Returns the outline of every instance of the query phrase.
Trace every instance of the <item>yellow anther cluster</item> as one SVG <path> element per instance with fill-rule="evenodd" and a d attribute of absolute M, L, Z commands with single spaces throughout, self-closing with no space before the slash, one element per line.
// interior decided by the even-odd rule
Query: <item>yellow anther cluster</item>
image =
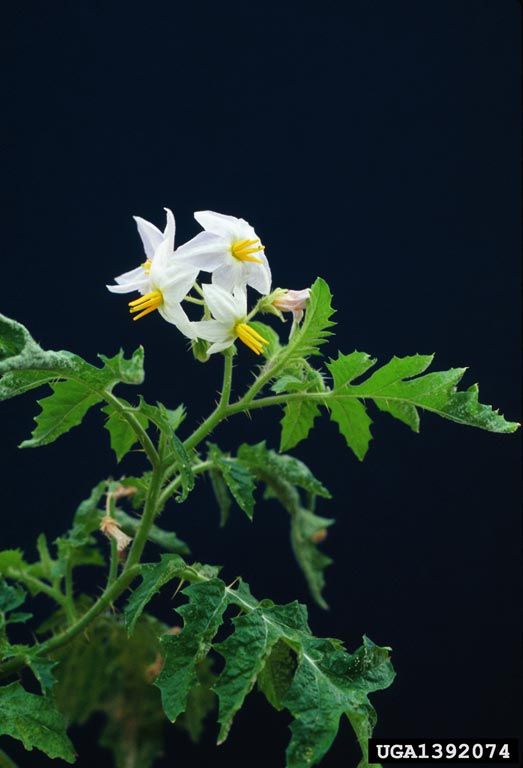
<path fill-rule="evenodd" d="M 264 347 L 270 343 L 254 329 L 246 323 L 241 322 L 236 324 L 235 329 L 235 333 L 240 340 L 250 349 L 259 356 L 262 352 Z"/>
<path fill-rule="evenodd" d="M 130 313 L 135 315 L 132 320 L 137 320 L 156 310 L 163 302 L 163 296 L 160 290 L 156 290 L 151 292 L 150 292 L 133 301 L 129 302 Z"/>
<path fill-rule="evenodd" d="M 261 243 L 259 239 L 244 239 L 246 240 L 237 241 L 233 244 L 231 249 L 234 257 L 240 261 L 256 263 L 263 263 L 261 259 L 257 258 L 253 254 L 263 251 L 264 247 Z"/>

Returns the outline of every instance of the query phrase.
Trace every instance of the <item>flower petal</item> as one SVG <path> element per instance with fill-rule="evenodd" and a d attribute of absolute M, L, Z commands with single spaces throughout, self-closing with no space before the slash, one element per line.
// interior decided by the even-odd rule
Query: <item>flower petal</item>
<path fill-rule="evenodd" d="M 175 236 L 175 219 L 173 214 L 171 210 L 167 208 L 163 208 L 166 212 L 166 226 L 163 234 L 163 238 L 169 243 L 170 250 L 174 250 Z"/>
<path fill-rule="evenodd" d="M 227 291 L 218 285 L 212 284 L 207 284 L 202 286 L 205 300 L 212 314 L 215 318 L 223 323 L 232 324 L 237 318 L 237 304 L 234 297 Z"/>
<path fill-rule="evenodd" d="M 164 300 L 163 304 L 158 309 L 159 312 L 166 321 L 173 324 L 187 337 L 191 339 L 197 338 L 197 335 L 193 327 L 195 324 L 190 321 L 182 306 L 178 303 Z"/>
<path fill-rule="evenodd" d="M 127 283 L 131 283 L 135 282 L 139 279 L 143 279 L 146 275 L 144 270 L 142 266 L 136 268 L 127 272 L 123 273 L 115 278 L 115 283 L 122 285 Z"/>
<path fill-rule="evenodd" d="M 134 216 L 138 231 L 142 241 L 147 258 L 152 261 L 153 260 L 156 249 L 163 239 L 163 234 L 156 226 L 144 219 L 138 216 Z"/>
<path fill-rule="evenodd" d="M 242 286 L 243 287 L 236 287 L 233 293 L 234 300 L 236 308 L 236 316 L 239 318 L 243 318 L 247 313 L 247 292 L 246 288 Z"/>
<path fill-rule="evenodd" d="M 228 241 L 214 233 L 203 231 L 186 243 L 179 247 L 176 251 L 177 258 L 189 261 L 195 266 L 204 271 L 212 272 L 226 262 L 231 258 L 230 247 Z"/>
<path fill-rule="evenodd" d="M 169 301 L 177 303 L 181 302 L 190 290 L 194 283 L 198 274 L 198 270 L 191 265 L 178 264 L 173 256 L 173 262 L 168 266 L 163 269 L 155 269 L 155 263 L 151 269 L 151 284 L 161 290 L 164 297 L 164 301 Z"/>
<path fill-rule="evenodd" d="M 197 337 L 213 342 L 225 342 L 233 339 L 230 327 L 228 325 L 217 320 L 203 320 L 193 322 L 192 325 Z"/>
<path fill-rule="evenodd" d="M 272 276 L 269 265 L 264 253 L 256 255 L 262 259 L 263 264 L 256 264 L 252 263 L 246 264 L 244 268 L 245 272 L 245 283 L 250 286 L 263 295 L 270 293 Z"/>
<path fill-rule="evenodd" d="M 225 238 L 229 241 L 236 239 L 238 232 L 239 224 L 240 220 L 234 216 L 226 215 L 210 211 L 198 211 L 194 213 L 194 217 L 199 224 L 207 231 L 221 236 Z"/>
<path fill-rule="evenodd" d="M 117 294 L 122 294 L 129 293 L 134 291 L 138 291 L 142 293 L 148 292 L 150 284 L 149 280 L 146 276 L 143 280 L 132 283 L 127 283 L 119 285 L 107 285 L 106 288 L 111 292 Z"/>
<path fill-rule="evenodd" d="M 212 281 L 213 284 L 222 288 L 227 291 L 232 291 L 235 285 L 241 285 L 243 272 L 242 264 L 233 259 L 232 259 L 230 263 L 227 263 L 217 269 L 213 272 Z M 245 281 L 243 281 L 243 285 L 245 285 Z"/>
<path fill-rule="evenodd" d="M 226 341 L 213 343 L 208 349 L 206 353 L 210 355 L 215 353 L 220 352 L 229 347 L 234 343 L 234 339 Z"/>

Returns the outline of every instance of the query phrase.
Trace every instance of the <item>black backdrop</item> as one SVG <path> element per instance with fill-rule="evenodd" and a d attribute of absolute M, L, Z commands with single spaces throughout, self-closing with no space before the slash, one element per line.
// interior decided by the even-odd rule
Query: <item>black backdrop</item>
<path fill-rule="evenodd" d="M 218 387 L 220 360 L 201 366 L 184 354 L 185 341 L 156 315 L 132 325 L 124 299 L 108 295 L 103 285 L 142 255 L 131 213 L 163 223 L 162 205 L 174 208 L 180 243 L 198 230 L 191 211 L 207 208 L 243 216 L 254 223 L 267 246 L 277 284 L 301 289 L 321 273 L 332 286 L 338 311 L 338 344 L 342 350 L 363 349 L 385 360 L 393 354 L 436 351 L 438 366 L 470 365 L 467 382 L 480 381 L 482 399 L 500 406 L 511 419 L 519 416 L 519 349 L 517 325 L 519 294 L 519 5 L 515 0 L 363 1 L 305 7 L 301 3 L 198 5 L 93 2 L 13 3 L 4 24 L 4 132 L 8 142 L 3 209 L 2 311 L 24 322 L 44 346 L 70 349 L 87 357 L 145 345 L 148 397 L 190 406 L 190 424 L 210 409 Z M 330 487 L 336 499 L 319 510 L 338 519 L 325 548 L 336 560 L 329 573 L 329 613 L 310 607 L 313 631 L 343 638 L 351 649 L 365 632 L 378 643 L 392 645 L 398 676 L 391 690 L 376 695 L 380 736 L 476 737 L 517 735 L 519 724 L 519 646 L 520 528 L 517 498 L 518 438 L 492 435 L 425 418 L 420 437 L 383 415 L 377 416 L 370 454 L 361 466 L 345 447 L 334 425 L 322 420 L 312 439 L 296 451 Z M 30 546 L 41 529 L 55 537 L 68 523 L 74 506 L 100 477 L 117 472 L 97 415 L 53 445 L 33 452 L 14 447 L 29 434 L 35 403 L 30 396 L 2 405 L 2 546 Z M 227 576 L 245 575 L 255 594 L 283 601 L 309 598 L 288 549 L 286 516 L 270 504 L 258 508 L 253 526 L 239 514 L 220 533 L 209 488 L 203 483 L 188 505 L 166 512 L 163 522 L 192 540 L 197 559 L 225 563 Z M 254 755 L 266 765 L 280 765 L 288 736 L 286 720 L 253 694 L 224 747 L 213 748 L 213 726 L 199 749 L 171 730 L 168 756 L 161 764 L 244 765 Z M 276 445 L 277 413 L 233 420 L 216 436 L 224 448 L 266 436 Z M 93 746 L 99 722 L 76 736 L 80 767 L 110 765 L 108 753 Z M 353 766 L 358 751 L 345 724 L 324 766 Z M 51 762 L 5 743 L 22 766 L 47 766 Z M 247 371 L 253 359 L 242 349 L 236 370 Z M 157 607 L 167 617 L 171 609 L 168 595 Z"/>

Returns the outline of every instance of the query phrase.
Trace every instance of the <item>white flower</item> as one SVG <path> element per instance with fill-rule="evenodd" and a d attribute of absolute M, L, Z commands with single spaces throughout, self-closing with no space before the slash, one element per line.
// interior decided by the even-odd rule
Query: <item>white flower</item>
<path fill-rule="evenodd" d="M 256 354 L 260 354 L 269 342 L 247 323 L 247 298 L 244 290 L 237 287 L 232 295 L 219 285 L 203 285 L 203 292 L 206 303 L 214 318 L 191 323 L 191 331 L 199 338 L 212 342 L 208 350 L 208 354 L 219 352 L 231 346 L 237 337 Z"/>
<path fill-rule="evenodd" d="M 158 247 L 155 252 L 148 275 L 149 291 L 139 298 L 129 302 L 130 312 L 134 315 L 133 320 L 137 320 L 156 310 L 167 321 L 177 326 L 180 330 L 191 338 L 191 324 L 180 303 L 190 290 L 194 283 L 198 274 L 198 269 L 189 263 L 180 261 L 170 249 L 170 244 L 168 240 L 163 240 Z"/>
<path fill-rule="evenodd" d="M 171 210 L 166 208 L 167 219 L 165 229 L 163 233 L 152 224 L 139 217 L 134 217 L 143 243 L 147 260 L 137 268 L 116 278 L 116 285 L 106 287 L 113 293 L 128 293 L 136 290 L 143 295 L 139 299 L 129 302 L 130 312 L 134 315 L 133 320 L 138 320 L 157 309 L 164 319 L 174 324 L 188 336 L 190 331 L 190 322 L 185 312 L 181 306 L 181 302 L 193 285 L 198 274 L 198 269 L 188 262 L 178 259 L 174 251 L 175 229 L 175 220 Z"/>
<path fill-rule="evenodd" d="M 149 275 L 156 251 L 162 242 L 167 242 L 169 251 L 174 251 L 175 229 L 175 221 L 173 213 L 170 209 L 165 208 L 166 214 L 166 226 L 163 233 L 153 224 L 138 216 L 133 217 L 136 223 L 144 248 L 146 259 L 140 266 L 115 278 L 116 285 L 105 286 L 113 293 L 125 293 L 137 291 L 143 294 L 147 293 L 150 289 Z"/>
<path fill-rule="evenodd" d="M 243 219 L 208 211 L 199 211 L 194 214 L 195 218 L 206 231 L 201 233 L 178 249 L 177 254 L 202 270 L 212 273 L 212 283 L 227 290 L 244 289 L 247 285 L 264 295 L 270 293 L 271 283 L 271 272 L 260 239 L 251 225 Z"/>
<path fill-rule="evenodd" d="M 288 290 L 278 294 L 274 299 L 272 303 L 275 308 L 284 312 L 292 312 L 294 321 L 298 323 L 301 322 L 302 317 L 310 297 L 310 288 L 299 290 Z"/>

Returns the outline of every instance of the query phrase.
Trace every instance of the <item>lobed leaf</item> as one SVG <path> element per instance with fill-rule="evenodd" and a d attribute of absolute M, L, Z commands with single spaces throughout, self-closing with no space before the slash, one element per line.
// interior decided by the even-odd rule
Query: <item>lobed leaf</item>
<path fill-rule="evenodd" d="M 141 614 L 154 595 L 166 584 L 176 578 L 182 578 L 187 567 L 183 559 L 178 554 L 164 554 L 157 564 L 143 564 L 140 568 L 141 583 L 132 593 L 123 611 L 125 624 L 128 634 L 131 635 Z"/>
<path fill-rule="evenodd" d="M 287 753 L 287 765 L 291 768 L 302 768 L 316 764 L 329 748 L 337 732 L 340 718 L 346 715 L 358 736 L 364 757 L 362 764 L 366 766 L 367 741 L 375 723 L 375 714 L 367 695 L 391 684 L 394 674 L 389 659 L 389 649 L 377 647 L 365 638 L 362 647 L 353 654 L 348 654 L 338 640 L 313 638 L 308 625 L 306 609 L 297 603 L 279 606 L 268 600 L 256 601 L 243 581 L 236 588 L 228 587 L 211 573 L 207 576 L 204 569 L 187 569 L 187 577 L 198 580 L 182 592 L 189 601 L 177 610 L 185 621 L 181 633 L 162 635 L 161 642 L 164 664 L 156 684 L 161 690 L 163 706 L 169 719 L 176 720 L 186 709 L 190 693 L 198 679 L 198 668 L 209 652 L 229 606 L 236 606 L 242 612 L 232 620 L 233 631 L 224 641 L 214 646 L 226 663 L 214 687 L 219 703 L 220 743 L 227 737 L 235 715 L 256 683 L 277 709 L 287 708 L 295 719 L 291 727 L 292 736 Z"/>
<path fill-rule="evenodd" d="M 354 654 L 348 654 L 330 639 L 311 638 L 304 638 L 298 654 L 298 663 L 293 681 L 283 702 L 294 718 L 291 728 L 292 737 L 287 750 L 287 768 L 306 768 L 319 762 L 329 749 L 338 731 L 340 718 L 344 715 L 348 718 L 357 736 L 363 755 L 359 768 L 368 768 L 368 740 L 371 736 L 376 720 L 376 714 L 368 699 L 368 694 L 389 687 L 395 676 L 389 657 L 388 649 L 376 646 L 366 638 L 362 647 Z"/>
<path fill-rule="evenodd" d="M 238 505 L 247 515 L 252 521 L 254 510 L 254 501 L 255 479 L 246 463 L 236 458 L 232 458 L 223 454 L 216 445 L 209 444 L 209 457 L 213 462 L 215 469 L 219 470 L 224 481 L 228 489 L 236 501 Z"/>
<path fill-rule="evenodd" d="M 186 708 L 189 692 L 197 681 L 197 666 L 208 654 L 212 641 L 222 622 L 223 614 L 228 604 L 228 598 L 224 583 L 215 577 L 206 582 L 194 584 L 182 591 L 190 601 L 177 610 L 184 620 L 183 628 L 180 635 L 162 635 L 161 646 L 164 657 L 164 666 L 154 685 L 160 689 L 164 711 L 173 723 Z"/>
<path fill-rule="evenodd" d="M 49 697 L 38 696 L 25 691 L 20 683 L 16 682 L 0 688 L 0 735 L 7 735 L 22 742 L 26 750 L 30 751 L 35 748 L 43 752 L 50 758 L 59 758 L 68 763 L 75 762 L 75 753 L 74 748 L 66 733 L 66 720 Z"/>
<path fill-rule="evenodd" d="M 176 501 L 180 503 L 184 502 L 187 498 L 189 494 L 193 489 L 195 484 L 195 477 L 193 471 L 190 457 L 184 445 L 174 432 L 171 434 L 171 445 L 173 449 L 177 469 L 180 475 L 182 488 L 181 492 L 176 497 Z"/>
<path fill-rule="evenodd" d="M 254 445 L 242 444 L 239 448 L 237 454 L 238 458 L 251 467 L 263 473 L 269 473 L 311 493 L 326 498 L 331 498 L 331 494 L 304 463 L 295 457 L 288 455 L 281 455 L 266 447 L 266 441 Z"/>
<path fill-rule="evenodd" d="M 103 364 L 101 368 L 91 365 L 77 356 L 65 351 L 44 351 L 34 340 L 24 326 L 0 314 L 0 400 L 5 400 L 46 384 L 51 386 L 51 394 L 40 400 L 41 411 L 36 418 L 36 426 L 30 439 L 23 442 L 21 447 L 34 447 L 50 443 L 80 423 L 87 412 L 91 407 L 104 399 L 117 383 L 140 384 L 143 380 L 143 348 L 137 349 L 130 359 L 125 359 L 122 350 L 112 358 L 100 356 Z"/>

